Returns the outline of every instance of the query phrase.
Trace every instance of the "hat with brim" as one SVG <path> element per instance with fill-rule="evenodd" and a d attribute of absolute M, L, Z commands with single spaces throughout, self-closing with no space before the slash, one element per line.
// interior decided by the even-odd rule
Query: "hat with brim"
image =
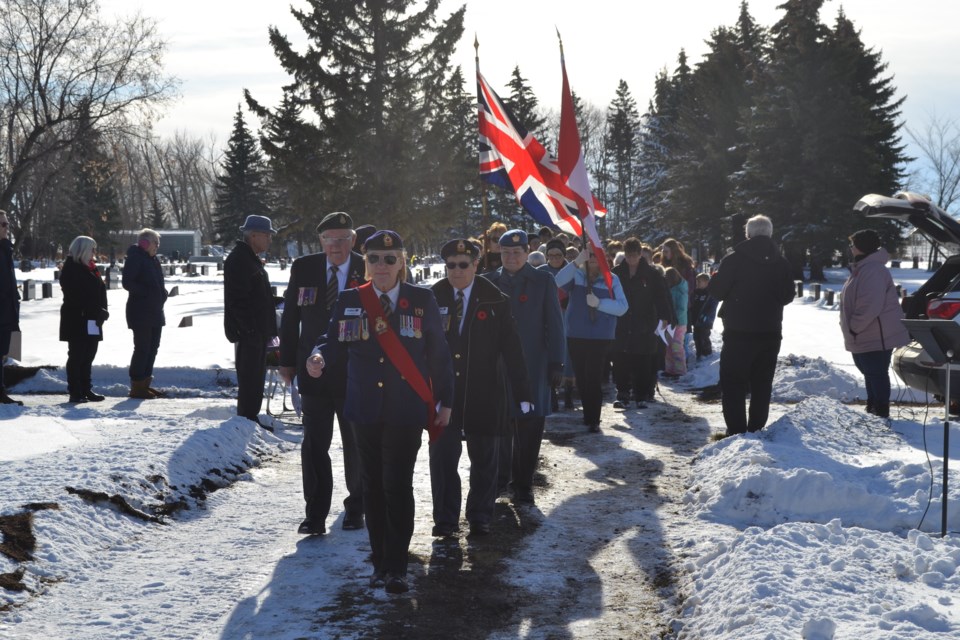
<path fill-rule="evenodd" d="M 244 223 L 239 229 L 243 232 L 250 232 L 252 231 L 274 234 L 278 233 L 274 228 L 273 230 L 271 219 L 265 216 L 255 215 L 248 215 Z"/>
<path fill-rule="evenodd" d="M 383 230 L 375 233 L 367 239 L 363 246 L 363 251 L 366 252 L 372 250 L 403 250 L 403 245 L 402 238 L 395 231 L 389 230 Z"/>

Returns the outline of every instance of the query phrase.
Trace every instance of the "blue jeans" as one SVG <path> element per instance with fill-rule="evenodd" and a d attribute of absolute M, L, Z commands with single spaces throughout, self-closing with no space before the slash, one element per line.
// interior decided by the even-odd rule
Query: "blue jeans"
<path fill-rule="evenodd" d="M 892 353 L 892 349 L 852 354 L 854 362 L 858 369 L 864 376 L 867 395 L 867 406 L 885 416 L 889 409 L 889 403 L 891 388 L 889 370 Z"/>

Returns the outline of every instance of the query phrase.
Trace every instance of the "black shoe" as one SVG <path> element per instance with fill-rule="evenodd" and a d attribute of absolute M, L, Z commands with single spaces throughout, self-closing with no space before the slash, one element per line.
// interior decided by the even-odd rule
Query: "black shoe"
<path fill-rule="evenodd" d="M 385 572 L 375 570 L 373 574 L 369 577 L 369 581 L 368 583 L 370 587 L 376 589 L 385 587 L 386 581 L 386 576 Z"/>
<path fill-rule="evenodd" d="M 91 390 L 87 391 L 84 395 L 87 400 L 91 402 L 97 402 L 105 400 L 105 396 L 96 393 Z"/>
<path fill-rule="evenodd" d="M 309 519 L 305 519 L 298 527 L 298 533 L 302 535 L 324 535 L 326 531 L 325 525 L 321 522 L 315 523 Z"/>
<path fill-rule="evenodd" d="M 401 594 L 409 591 L 409 586 L 405 577 L 397 574 L 388 574 L 386 577 L 385 588 L 386 592 L 392 594 Z"/>
<path fill-rule="evenodd" d="M 470 528 L 469 536 L 471 537 L 486 536 L 490 534 L 491 530 L 490 524 L 485 522 L 474 522 L 476 523 L 471 523 Z"/>
<path fill-rule="evenodd" d="M 625 404 L 622 400 L 616 399 L 613 403 L 613 408 L 618 409 L 624 409 L 626 405 Z"/>
<path fill-rule="evenodd" d="M 8 396 L 5 392 L 0 392 L 0 404 L 11 404 L 19 406 L 23 406 L 23 402 L 12 398 Z"/>
<path fill-rule="evenodd" d="M 588 426 L 588 432 L 593 433 L 600 433 L 601 431 L 600 427 L 598 423 L 593 423 L 589 425 Z"/>
<path fill-rule="evenodd" d="M 364 528 L 364 517 L 363 513 L 347 513 L 344 518 L 342 525 L 342 530 L 358 530 Z"/>
<path fill-rule="evenodd" d="M 574 409 L 573 391 L 573 387 L 565 387 L 564 394 L 564 410 L 570 410 Z"/>
<path fill-rule="evenodd" d="M 78 404 L 87 403 L 88 401 L 85 395 L 71 394 L 69 398 L 68 402 L 72 404 Z"/>
<path fill-rule="evenodd" d="M 455 525 L 435 525 L 432 529 L 432 536 L 441 538 L 454 536 L 455 534 L 459 532 L 459 527 Z"/>
<path fill-rule="evenodd" d="M 643 409 L 647 408 L 647 404 L 643 401 L 639 400 L 636 403 L 636 408 L 639 409 Z"/>

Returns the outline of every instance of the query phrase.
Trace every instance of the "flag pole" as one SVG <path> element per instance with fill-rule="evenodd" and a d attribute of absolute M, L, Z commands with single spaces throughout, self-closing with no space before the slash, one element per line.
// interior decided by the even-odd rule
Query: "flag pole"
<path fill-rule="evenodd" d="M 480 184 L 480 193 L 482 209 L 481 222 L 482 227 L 480 233 L 485 233 L 489 226 L 489 218 L 486 187 L 486 182 L 478 175 L 478 180 Z M 474 42 L 476 75 L 478 79 L 480 75 L 479 58 L 479 42 L 476 33 Z"/>
<path fill-rule="evenodd" d="M 562 38 L 558 28 L 555 25 L 555 29 L 557 34 L 561 57 L 561 62 L 562 68 L 565 73 L 565 61 L 564 50 L 562 42 Z M 585 226 L 581 219 L 581 235 L 582 249 L 587 249 L 589 243 L 589 239 L 587 235 Z"/>

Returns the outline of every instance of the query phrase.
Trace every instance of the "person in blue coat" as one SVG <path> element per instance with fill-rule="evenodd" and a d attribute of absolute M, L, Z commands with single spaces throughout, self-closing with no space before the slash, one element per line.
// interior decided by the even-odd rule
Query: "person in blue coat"
<path fill-rule="evenodd" d="M 122 271 L 122 286 L 129 293 L 126 305 L 126 321 L 133 334 L 134 348 L 129 368 L 131 386 L 129 397 L 143 399 L 166 397 L 164 393 L 152 387 L 153 368 L 161 339 L 162 329 L 165 324 L 164 307 L 168 294 L 165 288 L 163 271 L 157 255 L 160 244 L 160 233 L 146 227 L 139 233 L 137 243 L 128 248 Z"/>
<path fill-rule="evenodd" d="M 533 479 L 537 466 L 546 417 L 551 414 L 551 388 L 561 384 L 565 357 L 565 335 L 556 282 L 549 272 L 536 269 L 528 264 L 529 242 L 526 232 L 515 229 L 502 234 L 499 242 L 502 267 L 495 271 L 484 275 L 510 298 L 510 306 L 517 324 L 525 359 L 533 406 L 529 413 L 523 414 L 516 399 L 510 398 L 512 429 L 500 446 L 499 481 L 501 492 L 510 490 L 514 502 L 522 504 L 534 504 Z"/>
<path fill-rule="evenodd" d="M 565 312 L 567 347 L 583 409 L 583 421 L 590 432 L 598 434 L 602 404 L 602 386 L 604 365 L 608 359 L 608 350 L 616 334 L 617 318 L 627 313 L 628 304 L 618 277 L 611 273 L 612 283 L 608 288 L 595 254 L 590 247 L 582 251 L 575 260 L 561 269 L 556 276 L 557 287 L 567 292 L 569 301 Z"/>
<path fill-rule="evenodd" d="M 344 414 L 353 429 L 359 453 L 363 490 L 363 506 L 372 553 L 373 573 L 370 578 L 371 588 L 384 587 L 389 594 L 405 593 L 408 589 L 407 576 L 408 550 L 414 527 L 413 475 L 423 429 L 430 428 L 432 436 L 449 423 L 454 399 L 453 367 L 435 295 L 429 290 L 406 283 L 405 254 L 401 237 L 393 231 L 383 229 L 367 239 L 364 248 L 368 284 L 341 292 L 333 311 L 327 333 L 321 337 L 306 365 L 308 376 L 317 377 L 346 358 L 346 388 Z M 415 390 L 422 387 L 428 399 Z"/>
<path fill-rule="evenodd" d="M 0 210 L 0 359 L 6 356 L 10 348 L 12 333 L 19 330 L 19 317 L 20 299 L 15 276 L 13 258 L 13 246 L 9 238 L 9 221 L 5 211 Z M 11 398 L 7 395 L 3 377 L 3 367 L 0 361 L 0 403 L 22 405 L 22 401 Z"/>

